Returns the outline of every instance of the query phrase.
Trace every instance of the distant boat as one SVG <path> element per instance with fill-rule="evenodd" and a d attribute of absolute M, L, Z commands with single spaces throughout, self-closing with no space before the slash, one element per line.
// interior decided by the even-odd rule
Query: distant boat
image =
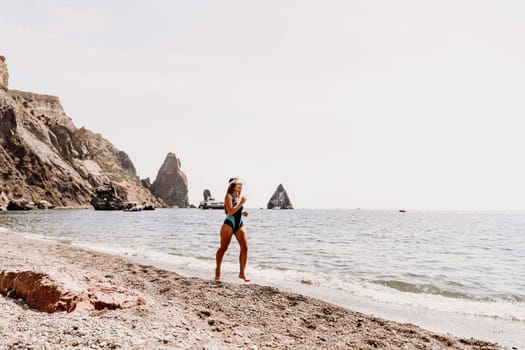
<path fill-rule="evenodd" d="M 404 213 L 407 211 L 403 209 L 400 209 L 399 211 L 400 213 Z"/>
<path fill-rule="evenodd" d="M 130 212 L 136 212 L 141 211 L 145 208 L 141 205 L 137 205 L 139 204 L 136 202 L 125 202 L 123 211 Z"/>
<path fill-rule="evenodd" d="M 212 195 L 210 190 L 209 189 L 205 189 L 203 193 L 203 198 L 204 200 L 200 202 L 198 208 L 201 209 L 224 209 L 224 202 L 218 201 L 216 201 L 214 197 Z"/>
<path fill-rule="evenodd" d="M 198 208 L 201 209 L 224 209 L 224 202 L 218 201 L 216 201 L 212 198 L 210 198 L 206 201 L 201 201 L 199 204 Z"/>

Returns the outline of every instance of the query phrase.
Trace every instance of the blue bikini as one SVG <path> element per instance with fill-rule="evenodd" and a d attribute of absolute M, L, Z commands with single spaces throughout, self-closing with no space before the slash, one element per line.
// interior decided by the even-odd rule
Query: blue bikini
<path fill-rule="evenodd" d="M 236 212 L 231 215 L 227 215 L 225 219 L 224 224 L 225 224 L 231 227 L 233 231 L 233 233 L 236 233 L 243 225 L 242 216 L 243 206 L 236 211 Z M 234 196 L 230 194 L 232 198 L 232 204 L 234 208 L 237 204 L 237 198 Z"/>

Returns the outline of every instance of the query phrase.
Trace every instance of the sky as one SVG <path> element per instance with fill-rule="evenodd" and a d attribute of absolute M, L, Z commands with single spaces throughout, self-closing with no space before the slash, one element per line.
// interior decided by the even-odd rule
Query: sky
<path fill-rule="evenodd" d="M 182 169 L 188 177 L 190 203 L 198 204 L 205 188 L 222 200 L 230 177 L 239 176 L 247 183 L 244 190 L 248 207 L 264 207 L 279 184 L 283 184 L 296 208 L 430 209 L 445 210 L 525 210 L 525 30 L 525 2 L 481 0 L 317 1 L 306 0 L 128 1 L 0 1 L 0 55 L 6 56 L 10 75 L 9 88 L 59 96 L 66 112 L 78 128 L 83 126 L 102 135 L 130 156 L 140 177 L 154 179 L 168 152 L 173 152 L 181 159 Z"/>

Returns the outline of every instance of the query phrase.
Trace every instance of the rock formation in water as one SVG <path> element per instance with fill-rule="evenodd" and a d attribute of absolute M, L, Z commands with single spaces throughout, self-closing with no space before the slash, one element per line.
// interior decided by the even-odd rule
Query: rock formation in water
<path fill-rule="evenodd" d="M 156 178 L 151 187 L 152 192 L 163 200 L 167 205 L 181 208 L 185 208 L 189 207 L 188 190 L 188 184 L 186 175 L 182 172 L 180 159 L 178 159 L 174 153 L 168 153 L 168 154 L 163 164 L 159 170 Z"/>
<path fill-rule="evenodd" d="M 288 195 L 282 184 L 280 184 L 270 199 L 267 205 L 268 210 L 269 209 L 293 209 L 293 207 Z"/>
<path fill-rule="evenodd" d="M 13 210 L 20 211 L 31 210 L 35 208 L 35 203 L 29 201 L 23 198 L 20 198 L 16 199 L 10 199 L 7 205 L 7 210 Z"/>
<path fill-rule="evenodd" d="M 3 56 L 0 60 L 0 83 L 3 87 L 0 91 L 0 207 L 4 207 L 13 199 L 37 203 L 44 200 L 57 207 L 88 207 L 96 188 L 105 184 L 112 184 L 120 199 L 141 202 L 149 202 L 159 206 L 165 205 L 147 189 L 143 187 L 132 163 L 127 154 L 117 149 L 99 134 L 94 133 L 84 128 L 76 128 L 72 121 L 65 113 L 57 97 L 13 90 L 8 90 L 8 73 Z"/>
<path fill-rule="evenodd" d="M 108 185 L 103 185 L 96 188 L 95 193 L 96 195 L 92 198 L 91 203 L 96 210 L 120 210 L 124 209 L 124 202 L 118 195 L 116 190 L 112 184 L 106 184 Z"/>

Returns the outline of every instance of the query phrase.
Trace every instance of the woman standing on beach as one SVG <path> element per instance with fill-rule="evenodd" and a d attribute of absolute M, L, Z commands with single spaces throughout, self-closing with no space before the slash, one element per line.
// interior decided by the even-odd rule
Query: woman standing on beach
<path fill-rule="evenodd" d="M 243 210 L 243 206 L 246 201 L 246 197 L 241 197 L 242 183 L 238 178 L 230 178 L 228 189 L 224 199 L 225 211 L 227 216 L 220 230 L 221 242 L 216 254 L 216 261 L 215 280 L 220 280 L 221 276 L 221 266 L 223 257 L 229 246 L 232 237 L 234 234 L 240 246 L 240 254 L 239 258 L 240 266 L 239 278 L 243 279 L 246 283 L 250 281 L 245 274 L 245 269 L 248 253 L 248 248 L 247 233 L 243 225 L 242 216 L 248 216 L 247 212 Z"/>

